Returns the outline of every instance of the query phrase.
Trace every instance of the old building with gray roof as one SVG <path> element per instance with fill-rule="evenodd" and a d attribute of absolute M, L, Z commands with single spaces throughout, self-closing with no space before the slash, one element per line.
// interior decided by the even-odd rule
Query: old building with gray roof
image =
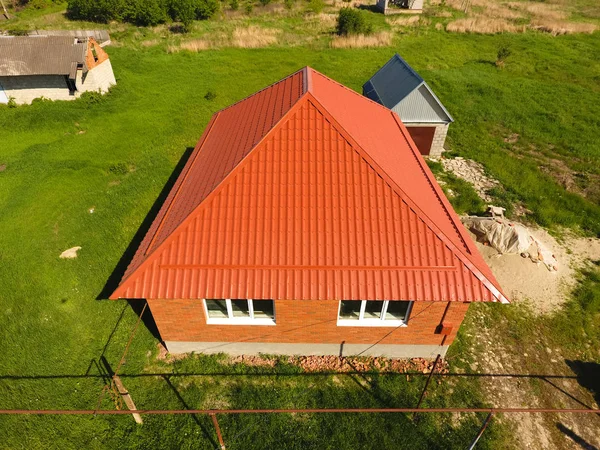
<path fill-rule="evenodd" d="M 392 58 L 363 85 L 363 94 L 373 100 L 396 112 L 408 130 L 419 150 L 424 156 L 439 157 L 443 151 L 448 128 L 453 119 L 441 102 L 421 76 L 415 72 L 409 64 L 396 53 Z"/>
<path fill-rule="evenodd" d="M 93 38 L 89 37 L 80 38 L 68 36 L 45 36 L 0 36 L 0 103 L 7 103 L 11 99 L 20 104 L 29 103 L 36 98 L 45 98 L 53 100 L 73 100 L 86 91 L 107 92 L 110 86 L 116 84 L 111 64 L 107 54 Z"/>

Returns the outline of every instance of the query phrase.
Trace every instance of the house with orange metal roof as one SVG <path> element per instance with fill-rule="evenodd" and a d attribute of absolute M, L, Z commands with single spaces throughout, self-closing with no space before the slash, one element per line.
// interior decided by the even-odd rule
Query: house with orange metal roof
<path fill-rule="evenodd" d="M 171 353 L 194 352 L 378 355 L 394 357 L 427 357 L 446 353 L 471 302 L 508 302 L 396 113 L 307 67 L 214 115 L 151 226 L 111 298 L 146 299 L 166 347 Z"/>

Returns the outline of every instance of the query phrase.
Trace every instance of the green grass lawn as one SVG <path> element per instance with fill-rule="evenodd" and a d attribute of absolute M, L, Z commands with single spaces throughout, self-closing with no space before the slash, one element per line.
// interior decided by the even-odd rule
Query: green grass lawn
<path fill-rule="evenodd" d="M 600 113 L 599 42 L 597 35 L 554 38 L 534 32 L 518 36 L 450 35 L 432 30 L 398 37 L 394 48 L 342 50 L 306 47 L 168 53 L 160 46 L 143 49 L 108 47 L 119 86 L 99 102 L 84 99 L 73 102 L 38 102 L 28 107 L 0 108 L 0 165 L 7 165 L 0 175 L 0 408 L 94 408 L 104 383 L 92 361 L 104 356 L 114 369 L 137 316 L 124 303 L 96 300 L 185 151 L 197 142 L 212 113 L 308 64 L 356 90 L 397 50 L 428 80 L 457 122 L 450 127 L 449 144 L 453 152 L 478 160 L 505 186 L 504 199 L 523 202 L 532 212 L 532 219 L 549 226 L 566 226 L 593 234 L 600 233 L 600 205 L 566 189 L 540 168 L 539 155 L 561 159 L 576 171 L 590 177 L 598 173 L 600 155 L 597 140 Z M 362 381 L 353 376 L 306 376 L 283 364 L 258 377 L 251 368 L 224 366 L 217 357 L 192 358 L 169 365 L 155 361 L 156 340 L 144 326 L 138 332 L 123 370 L 125 382 L 139 408 L 227 407 L 412 406 L 424 381 L 373 374 Z M 350 416 L 223 416 L 222 425 L 229 448 L 464 448 L 477 431 L 481 418 L 466 416 L 459 421 L 429 415 L 416 425 L 402 415 Z M 198 417 L 148 417 L 140 428 L 128 417 L 0 417 L 0 448 L 216 448 L 209 419 Z M 454 406 L 483 404 L 475 382 L 435 385 L 427 404 Z M 503 427 L 493 423 L 480 448 L 498 448 L 506 438 Z M 502 71 L 493 65 L 498 46 L 508 41 L 514 52 Z M 82 247 L 76 260 L 59 260 L 60 252 L 77 244 Z M 153 373 L 207 373 L 202 377 L 134 376 Z M 503 139 L 511 133 L 519 133 L 519 145 L 508 145 Z M 203 98 L 210 89 L 216 93 L 214 101 Z"/>

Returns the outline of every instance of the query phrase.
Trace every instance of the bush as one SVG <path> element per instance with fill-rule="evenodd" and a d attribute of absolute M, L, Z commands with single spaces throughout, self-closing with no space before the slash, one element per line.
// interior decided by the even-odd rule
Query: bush
<path fill-rule="evenodd" d="M 143 26 L 153 26 L 166 21 L 168 17 L 167 10 L 167 6 L 163 0 L 126 0 L 123 15 L 124 20 L 133 24 Z"/>
<path fill-rule="evenodd" d="M 259 0 L 260 2 L 263 6 L 267 6 L 270 2 L 271 4 L 271 0 Z"/>
<path fill-rule="evenodd" d="M 295 1 L 296 0 L 284 0 L 284 5 L 286 9 L 291 10 L 293 8 Z"/>
<path fill-rule="evenodd" d="M 102 102 L 105 98 L 101 92 L 99 91 L 86 91 L 81 94 L 80 99 L 81 102 L 89 106 L 97 104 Z"/>
<path fill-rule="evenodd" d="M 86 20 L 95 22 L 106 23 L 112 20 L 122 20 L 125 7 L 125 3 L 124 0 L 69 0 L 67 6 L 67 15 L 70 19 L 79 20 Z"/>
<path fill-rule="evenodd" d="M 171 0 L 169 11 L 170 15 L 173 20 L 179 20 L 182 24 L 182 31 L 187 33 L 190 29 L 194 19 L 195 19 L 196 15 L 194 0 Z"/>
<path fill-rule="evenodd" d="M 218 0 L 68 0 L 67 11 L 67 16 L 72 19 L 107 23 L 113 20 L 129 22 L 140 26 L 154 25 L 165 22 L 169 19 L 181 21 L 187 30 L 194 19 L 206 19 L 212 17 L 219 8 Z"/>
<path fill-rule="evenodd" d="M 337 20 L 337 33 L 340 35 L 363 34 L 370 34 L 372 31 L 372 26 L 366 22 L 364 15 L 358 10 L 350 8 L 341 8 Z"/>
<path fill-rule="evenodd" d="M 216 94 L 214 91 L 210 90 L 205 94 L 204 98 L 207 100 L 211 101 L 215 99 L 217 95 Z"/>
<path fill-rule="evenodd" d="M 235 11 L 239 9 L 239 0 L 230 0 L 229 4 L 230 4 L 231 9 Z"/>
<path fill-rule="evenodd" d="M 213 16 L 219 9 L 220 4 L 218 0 L 195 0 L 196 19 L 201 20 L 207 19 Z"/>
<path fill-rule="evenodd" d="M 497 55 L 496 65 L 499 67 L 503 67 L 506 60 L 512 53 L 510 47 L 506 45 L 502 45 L 498 50 Z"/>

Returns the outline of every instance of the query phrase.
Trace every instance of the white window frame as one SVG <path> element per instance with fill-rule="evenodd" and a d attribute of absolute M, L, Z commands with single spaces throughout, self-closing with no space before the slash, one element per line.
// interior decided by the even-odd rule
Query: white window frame
<path fill-rule="evenodd" d="M 412 307 L 414 302 L 410 300 L 407 310 L 406 315 L 404 320 L 395 320 L 385 319 L 385 317 L 389 303 L 395 301 L 403 301 L 401 300 L 383 300 L 383 304 L 381 312 L 380 318 L 364 318 L 366 306 L 368 300 L 355 300 L 357 301 L 361 301 L 361 307 L 358 319 L 344 319 L 340 318 L 341 306 L 342 301 L 340 301 L 338 305 L 337 326 L 347 326 L 370 327 L 407 327 Z M 353 301 L 351 300 L 342 300 L 345 301 Z"/>
<path fill-rule="evenodd" d="M 254 316 L 253 299 L 233 299 L 234 300 L 244 300 L 248 301 L 249 317 L 234 317 L 233 315 L 232 302 L 231 304 L 232 299 L 209 299 L 207 300 L 225 300 L 227 309 L 228 317 L 226 318 L 210 318 L 206 302 L 207 298 L 202 300 L 207 324 L 236 325 L 276 325 L 276 320 L 275 301 L 272 299 L 263 299 L 265 300 L 269 300 L 273 302 L 273 319 L 269 318 L 255 318 Z M 254 299 L 257 300 L 264 300 L 262 299 Z"/>

